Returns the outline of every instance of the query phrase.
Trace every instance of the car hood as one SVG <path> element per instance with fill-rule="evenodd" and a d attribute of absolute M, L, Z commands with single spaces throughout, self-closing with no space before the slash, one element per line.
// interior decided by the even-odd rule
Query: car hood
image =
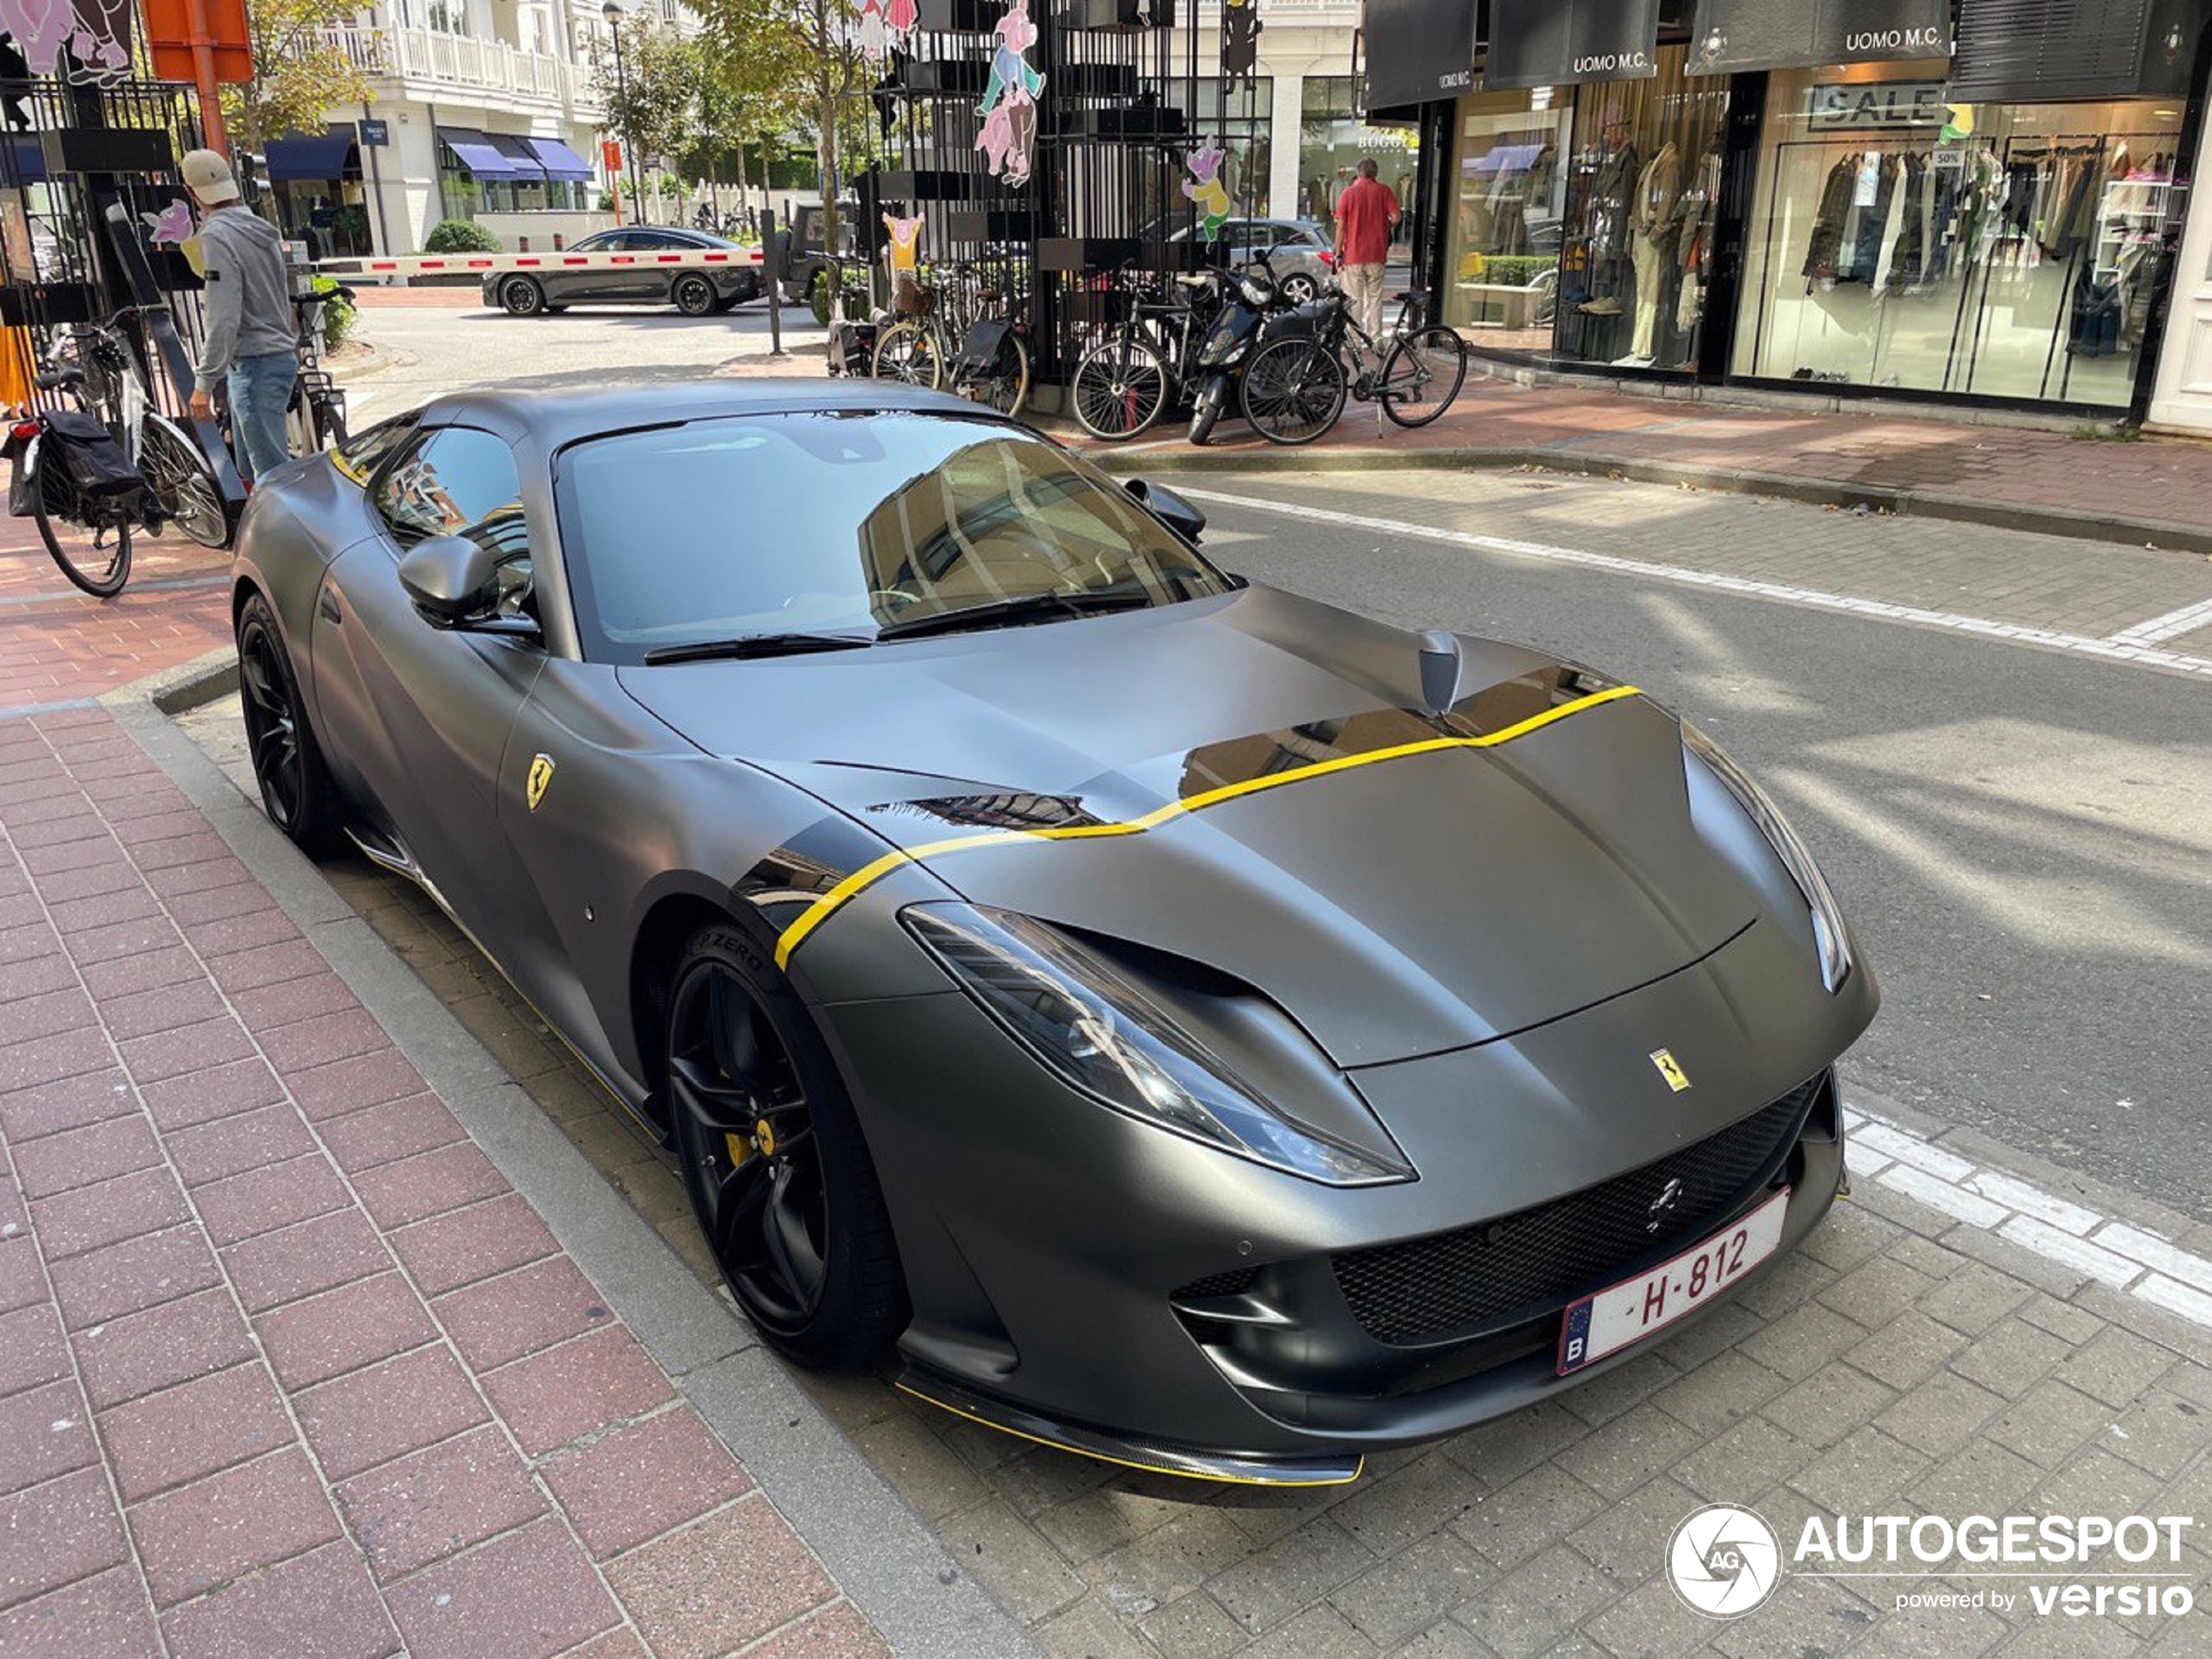
<path fill-rule="evenodd" d="M 1447 722 L 1421 714 L 1418 639 L 1406 632 L 1273 590 L 1256 589 L 1163 609 L 805 658 L 621 671 L 629 693 L 701 747 L 773 771 L 904 849 L 966 899 L 1024 913 L 1076 932 L 1196 961 L 1244 981 L 1290 1013 L 1341 1066 L 1376 1064 L 1491 1041 L 1635 989 L 1709 955 L 1754 919 L 1758 900 L 1692 826 L 1676 722 L 1641 697 L 1598 698 L 1572 668 L 1519 647 L 1463 639 L 1459 701 Z"/>

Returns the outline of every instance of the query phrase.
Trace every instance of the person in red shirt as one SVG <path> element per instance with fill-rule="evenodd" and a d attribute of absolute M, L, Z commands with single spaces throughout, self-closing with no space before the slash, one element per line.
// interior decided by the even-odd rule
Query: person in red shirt
<path fill-rule="evenodd" d="M 1378 164 L 1369 157 L 1358 163 L 1358 177 L 1339 199 L 1336 212 L 1335 265 L 1355 320 L 1371 336 L 1381 333 L 1385 264 L 1393 229 L 1400 221 L 1401 209 L 1396 194 L 1378 179 Z"/>

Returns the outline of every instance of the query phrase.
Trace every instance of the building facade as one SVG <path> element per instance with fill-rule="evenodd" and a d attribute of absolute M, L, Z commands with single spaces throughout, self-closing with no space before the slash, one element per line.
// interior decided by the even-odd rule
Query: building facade
<path fill-rule="evenodd" d="M 522 235 L 577 234 L 612 219 L 597 208 L 608 182 L 598 160 L 603 110 L 591 78 L 610 30 L 600 5 L 573 0 L 379 0 L 358 26 L 332 30 L 330 37 L 363 74 L 372 95 L 364 107 L 330 111 L 326 133 L 278 138 L 266 147 L 266 177 L 284 227 L 325 255 L 415 252 L 439 220 L 459 217 L 484 222 L 513 247 Z M 671 23 L 690 16 L 671 0 L 632 0 L 632 15 Z"/>
<path fill-rule="evenodd" d="M 2141 418 L 2152 399 L 2200 136 L 2207 33 L 2202 0 L 1368 0 L 1366 98 L 1422 136 L 1418 262 L 1451 322 L 1487 354 L 1553 369 Z M 2212 295 L 2208 295 L 2203 373 L 2212 408 Z M 1439 39 L 1467 43 L 1440 64 Z"/>

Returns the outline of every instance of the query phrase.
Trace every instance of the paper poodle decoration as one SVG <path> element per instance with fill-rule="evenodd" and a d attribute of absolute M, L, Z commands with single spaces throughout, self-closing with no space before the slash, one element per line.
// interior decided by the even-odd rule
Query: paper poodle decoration
<path fill-rule="evenodd" d="M 1017 87 L 1007 94 L 986 116 L 975 147 L 987 152 L 988 172 L 995 177 L 1002 177 L 1008 185 L 1018 187 L 1028 182 L 1037 130 L 1037 107 L 1035 99 Z"/>
<path fill-rule="evenodd" d="M 977 112 L 985 118 L 975 147 L 987 152 L 989 172 L 1018 186 L 1030 177 L 1038 122 L 1037 102 L 1047 78 L 1028 63 L 1026 53 L 1038 40 L 1038 30 L 1030 16 L 1027 0 L 1011 0 L 1007 11 L 994 29 L 999 42 L 993 53 L 988 83 Z"/>
<path fill-rule="evenodd" d="M 918 270 L 919 238 L 925 217 L 918 212 L 911 218 L 900 219 L 887 212 L 882 215 L 882 221 L 889 233 L 888 260 L 894 280 L 901 276 L 912 280 Z"/>
<path fill-rule="evenodd" d="M 173 199 L 158 213 L 142 212 L 138 216 L 147 226 L 150 241 L 157 245 L 179 246 L 193 235 L 196 226 L 191 206 L 185 199 Z"/>
<path fill-rule="evenodd" d="M 1220 174 L 1227 152 L 1217 144 L 1211 143 L 1186 155 L 1186 165 L 1193 179 L 1182 182 L 1182 192 L 1197 207 L 1202 216 L 1201 233 L 1203 240 L 1210 245 L 1217 242 L 1231 211 L 1231 202 Z"/>
<path fill-rule="evenodd" d="M 1222 0 L 1222 31 L 1219 51 L 1222 77 L 1222 95 L 1224 99 L 1241 89 L 1248 91 L 1253 87 L 1261 22 L 1258 13 L 1258 0 Z"/>
<path fill-rule="evenodd" d="M 131 0 L 0 0 L 0 31 L 13 37 L 34 75 L 61 74 L 76 82 L 107 84 L 127 78 L 132 66 L 128 41 L 132 21 Z"/>
<path fill-rule="evenodd" d="M 889 0 L 887 11 L 883 0 L 862 0 L 858 37 L 862 55 L 872 65 L 881 66 L 894 49 L 904 50 L 918 22 L 918 0 Z"/>

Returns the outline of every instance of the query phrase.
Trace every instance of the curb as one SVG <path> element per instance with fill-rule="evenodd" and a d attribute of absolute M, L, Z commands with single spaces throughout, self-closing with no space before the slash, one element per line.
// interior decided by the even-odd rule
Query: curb
<path fill-rule="evenodd" d="M 1179 443 L 1157 449 L 1094 447 L 1078 452 L 1110 475 L 1206 473 L 1347 473 L 1372 471 L 1503 469 L 1518 468 L 1770 497 L 1824 506 L 1858 508 L 1907 516 L 2212 556 L 2212 526 L 2129 516 L 2099 516 L 2062 509 L 2030 507 L 1941 491 L 1844 483 L 1839 481 L 1624 455 L 1583 448 L 1545 446 L 1387 450 L 1242 448 L 1217 452 L 1190 449 Z"/>
<path fill-rule="evenodd" d="M 816 1554 L 840 1589 L 898 1653 L 919 1659 L 1041 1659 L 1041 1650 L 1018 1622 L 950 1554 L 939 1535 L 869 1465 L 837 1426 L 754 1339 L 749 1326 L 684 1264 L 420 979 L 168 717 L 225 696 L 238 685 L 235 664 L 218 651 L 174 671 L 105 694 L 99 701 L 205 817 L 447 1103 L 480 1148 L 543 1219 L 561 1245 Z"/>

